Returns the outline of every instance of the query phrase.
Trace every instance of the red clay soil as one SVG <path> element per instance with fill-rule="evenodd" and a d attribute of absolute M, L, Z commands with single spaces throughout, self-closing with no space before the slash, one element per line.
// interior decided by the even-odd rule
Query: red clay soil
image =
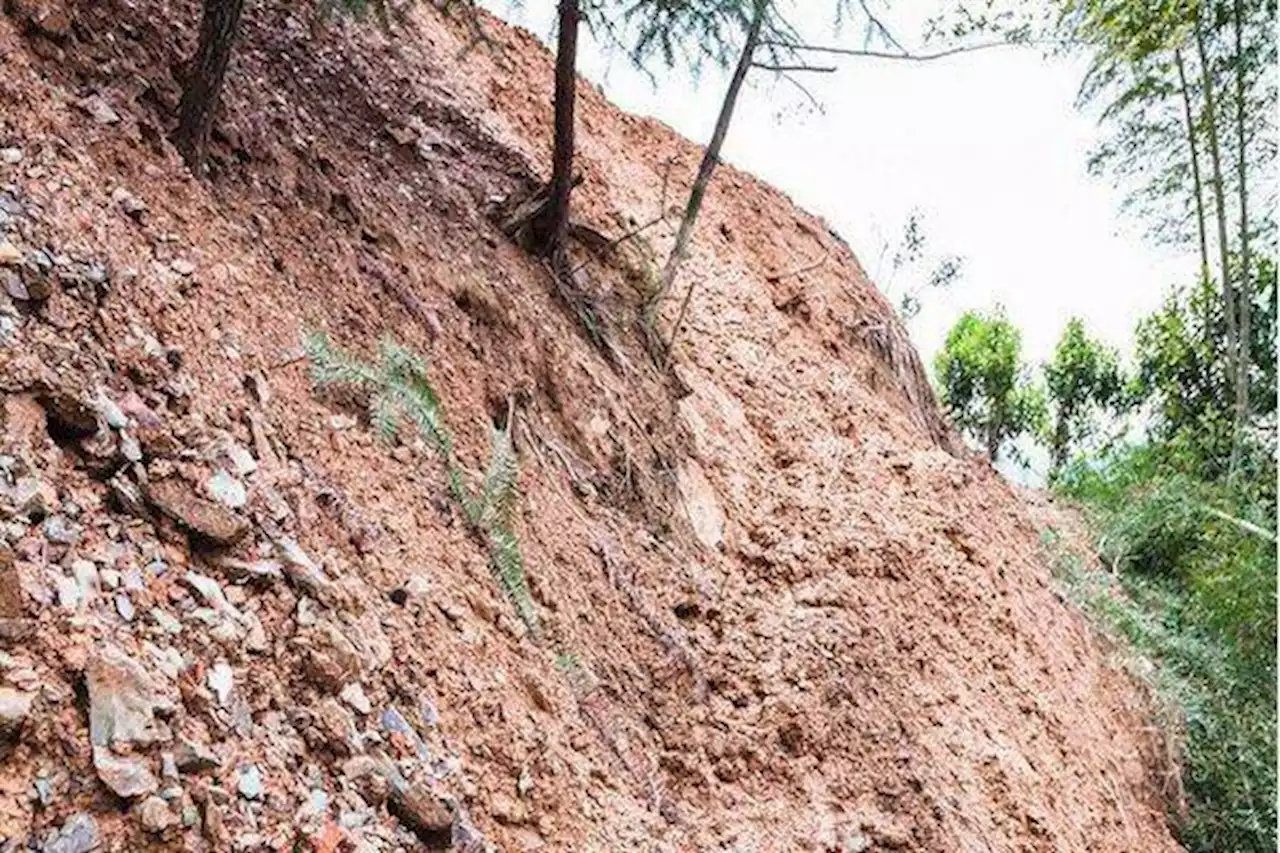
<path fill-rule="evenodd" d="M 948 452 L 914 353 L 856 260 L 827 226 L 751 176 L 724 167 L 710 190 L 684 279 L 699 285 L 669 374 L 652 366 L 636 317 L 672 228 L 611 248 L 599 245 L 656 215 L 668 160 L 673 190 L 686 190 L 701 151 L 656 122 L 622 114 L 587 84 L 580 89 L 579 255 L 617 364 L 604 357 L 558 300 L 547 274 L 494 226 L 499 199 L 527 192 L 548 174 L 552 58 L 529 34 L 483 19 L 496 48 L 468 47 L 470 28 L 420 3 L 387 35 L 371 24 L 314 25 L 309 5 L 250 4 L 204 182 L 191 178 L 165 137 L 176 121 L 177 71 L 192 49 L 199 4 L 144 0 L 43 4 L 22 0 L 0 19 L 0 232 L 0 377 L 6 418 L 0 466 L 0 740 L 0 850 L 235 850 L 392 851 L 434 846 L 515 851 L 1176 851 L 1164 818 L 1159 760 L 1139 691 L 1107 663 L 1080 616 L 1054 595 L 1033 524 L 1019 498 L 982 460 Z M 483 469 L 490 425 L 513 400 L 522 489 L 517 527 L 543 631 L 526 633 L 445 491 L 440 463 L 418 439 L 378 442 L 352 394 L 314 392 L 298 344 L 306 328 L 368 355 L 385 333 L 424 351 L 466 466 Z"/>

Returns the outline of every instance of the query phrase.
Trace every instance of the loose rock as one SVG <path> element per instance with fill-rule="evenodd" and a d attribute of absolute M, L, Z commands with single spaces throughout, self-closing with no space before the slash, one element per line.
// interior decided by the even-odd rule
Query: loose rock
<path fill-rule="evenodd" d="M 78 106 L 99 124 L 108 125 L 119 123 L 120 119 L 118 114 L 100 95 L 92 95 L 77 102 Z"/>
<path fill-rule="evenodd" d="M 158 782 L 144 762 L 140 759 L 116 756 L 106 747 L 94 745 L 93 750 L 94 767 L 100 780 L 118 796 L 128 798 L 150 794 L 157 790 Z"/>
<path fill-rule="evenodd" d="M 453 816 L 448 804 L 424 786 L 418 785 L 401 792 L 393 793 L 388 804 L 388 809 L 430 849 L 445 850 L 451 846 L 452 836 Z"/>
<path fill-rule="evenodd" d="M 243 798 L 250 800 L 258 800 L 262 798 L 263 792 L 263 784 L 260 769 L 255 765 L 248 765 L 239 771 L 237 782 L 237 789 Z"/>
<path fill-rule="evenodd" d="M 90 853 L 99 849 L 102 842 L 100 830 L 94 818 L 87 814 L 78 813 L 69 817 L 57 832 L 47 837 L 42 848 L 42 853 Z"/>
<path fill-rule="evenodd" d="M 247 493 L 243 484 L 222 469 L 218 469 L 210 478 L 207 484 L 208 492 L 215 500 L 232 509 L 238 509 L 244 507 L 247 502 Z"/>
<path fill-rule="evenodd" d="M 228 545 L 235 543 L 248 532 L 249 524 L 245 519 L 223 506 L 208 500 L 194 493 L 190 486 L 181 481 L 170 479 L 150 484 L 146 491 L 146 499 L 161 512 L 189 531 L 215 544 Z"/>
<path fill-rule="evenodd" d="M 207 678 L 209 687 L 215 694 L 219 707 L 227 708 L 233 687 L 233 670 L 225 661 L 219 660 L 209 671 Z"/>
<path fill-rule="evenodd" d="M 175 753 L 174 758 L 178 769 L 184 773 L 198 773 L 210 770 L 218 770 L 221 766 L 221 762 L 217 755 L 208 747 L 193 741 L 183 739 Z"/>
<path fill-rule="evenodd" d="M 18 735 L 30 712 L 35 695 L 7 687 L 0 687 L 0 740 L 12 739 Z"/>
<path fill-rule="evenodd" d="M 360 714 L 367 715 L 371 713 L 372 706 L 360 683 L 352 682 L 344 687 L 340 693 L 340 698 Z"/>
<path fill-rule="evenodd" d="M 152 795 L 145 798 L 136 808 L 139 819 L 146 831 L 153 834 L 162 834 L 170 827 L 176 823 L 176 818 L 166 802 L 159 796 Z"/>
<path fill-rule="evenodd" d="M 164 738 L 168 733 L 155 718 L 156 709 L 168 706 L 159 696 L 149 676 L 139 664 L 113 646 L 105 646 L 88 660 L 86 671 L 90 708 L 90 737 L 93 744 L 100 747 L 130 743 L 148 745 Z"/>

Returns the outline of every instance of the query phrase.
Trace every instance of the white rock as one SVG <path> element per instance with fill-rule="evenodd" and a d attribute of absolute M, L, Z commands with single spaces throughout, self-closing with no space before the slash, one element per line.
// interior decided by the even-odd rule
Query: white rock
<path fill-rule="evenodd" d="M 55 584 L 59 605 L 68 612 L 73 612 L 78 609 L 82 601 L 82 589 L 74 578 L 60 576 L 55 580 Z"/>
<path fill-rule="evenodd" d="M 227 708 L 233 687 L 234 677 L 233 670 L 225 660 L 219 660 L 210 668 L 207 678 L 208 685 L 214 693 L 220 707 Z"/>
<path fill-rule="evenodd" d="M 238 791 L 245 799 L 258 800 L 262 798 L 263 790 L 263 784 L 260 769 L 255 765 L 249 765 L 240 770 L 238 775 L 237 786 Z"/>
<path fill-rule="evenodd" d="M 247 504 L 247 493 L 243 484 L 224 470 L 218 468 L 210 478 L 207 485 L 210 496 L 232 509 L 239 509 Z"/>
<path fill-rule="evenodd" d="M 353 682 L 346 685 L 340 693 L 340 698 L 360 714 L 367 715 L 371 713 L 372 705 L 359 682 Z"/>

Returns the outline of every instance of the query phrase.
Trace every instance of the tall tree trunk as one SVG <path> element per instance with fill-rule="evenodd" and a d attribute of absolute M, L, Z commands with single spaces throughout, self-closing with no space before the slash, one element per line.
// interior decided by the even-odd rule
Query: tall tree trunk
<path fill-rule="evenodd" d="M 558 36 L 555 73 L 554 142 L 549 202 L 533 223 L 533 240 L 535 251 L 547 257 L 561 261 L 567 244 L 575 146 L 576 55 L 580 13 L 579 0 L 560 0 L 558 7 Z"/>
<path fill-rule="evenodd" d="M 1227 376 L 1234 381 L 1237 374 L 1237 356 L 1239 345 L 1235 291 L 1230 275 L 1228 235 L 1222 162 L 1220 152 L 1217 117 L 1218 113 L 1211 68 L 1202 24 L 1198 16 L 1193 23 L 1200 63 L 1205 102 L 1205 119 L 1211 167 L 1210 184 L 1213 196 L 1218 236 L 1218 245 L 1223 291 L 1223 306 L 1227 330 Z"/>
<path fill-rule="evenodd" d="M 189 168 L 198 175 L 202 174 L 208 142 L 211 134 L 228 65 L 239 26 L 244 0 L 204 0 L 198 48 L 187 69 L 180 104 L 180 117 L 174 140 L 178 150 Z"/>
<path fill-rule="evenodd" d="M 673 249 L 665 266 L 660 286 L 650 301 L 650 312 L 656 312 L 657 306 L 673 286 L 679 267 L 686 255 L 693 231 L 707 187 L 719 162 L 720 152 L 727 133 L 741 88 L 750 69 L 768 8 L 768 0 L 756 0 L 753 16 L 744 46 L 737 63 L 719 113 L 712 137 L 705 151 L 689 196 Z M 673 333 L 673 339 L 679 325 L 679 319 Z"/>
<path fill-rule="evenodd" d="M 1246 75 L 1243 39 L 1243 2 L 1235 0 L 1234 5 L 1236 125 L 1240 271 L 1237 295 L 1239 310 L 1238 334 L 1239 340 L 1236 381 L 1236 414 L 1237 432 L 1233 446 L 1230 470 L 1234 471 L 1239 460 L 1243 431 L 1249 420 L 1249 374 L 1250 362 L 1252 278 L 1250 266 L 1247 185 Z"/>
<path fill-rule="evenodd" d="M 1203 187 L 1199 159 L 1200 155 L 1190 89 L 1186 78 L 1184 62 L 1181 49 L 1176 49 L 1175 60 L 1185 116 L 1187 137 L 1190 153 L 1190 162 L 1193 181 L 1194 204 L 1197 227 L 1198 245 L 1201 264 L 1201 277 L 1206 281 L 1209 277 L 1209 262 L 1206 214 L 1203 197 Z"/>

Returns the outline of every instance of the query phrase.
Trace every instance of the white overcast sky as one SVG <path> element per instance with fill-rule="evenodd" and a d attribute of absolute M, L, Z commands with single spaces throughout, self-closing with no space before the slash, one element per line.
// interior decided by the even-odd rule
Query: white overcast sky
<path fill-rule="evenodd" d="M 825 106 L 823 115 L 803 109 L 804 97 L 760 71 L 740 100 L 725 147 L 725 159 L 780 187 L 805 208 L 822 216 L 847 240 L 872 275 L 884 240 L 894 239 L 911 210 L 920 210 L 932 249 L 965 258 L 964 277 L 949 291 L 932 291 L 910 328 L 923 357 L 931 361 L 952 322 L 965 310 L 1002 304 L 1023 332 L 1025 357 L 1034 362 L 1047 359 L 1067 317 L 1080 314 L 1094 332 L 1126 351 L 1136 319 L 1157 305 L 1166 286 L 1186 277 L 1192 266 L 1185 257 L 1145 244 L 1135 224 L 1119 216 L 1120 192 L 1085 173 L 1086 156 L 1099 133 L 1092 119 L 1077 112 L 1073 101 L 1084 69 L 1081 61 L 1048 61 L 1032 50 L 997 49 L 921 64 L 860 59 L 843 61 L 835 74 L 805 76 L 804 81 Z M 726 74 L 706 70 L 697 82 L 679 72 L 664 74 L 657 88 L 620 58 L 611 61 L 586 37 L 580 46 L 579 73 L 602 85 L 610 99 L 628 111 L 654 116 L 700 143 L 709 138 L 726 82 Z M 488 9 L 548 40 L 553 36 L 554 0 L 528 0 L 517 9 L 500 0 L 485 0 Z M 912 5 L 913 20 L 893 16 L 904 42 L 918 31 L 928 3 Z M 847 31 L 835 41 L 857 46 L 861 32 Z"/>

